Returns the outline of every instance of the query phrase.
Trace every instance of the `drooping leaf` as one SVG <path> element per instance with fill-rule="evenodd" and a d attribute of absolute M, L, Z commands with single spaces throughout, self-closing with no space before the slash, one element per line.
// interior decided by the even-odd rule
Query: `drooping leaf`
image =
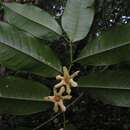
<path fill-rule="evenodd" d="M 110 30 L 106 32 L 104 32 L 98 37 L 93 41 L 88 43 L 84 49 L 82 50 L 80 55 L 77 60 L 74 60 L 78 62 L 79 62 L 83 64 L 94 65 L 105 65 L 116 64 L 130 59 L 130 34 L 129 27 L 130 29 L 130 24 L 125 24 L 127 25 L 123 25 L 115 27 Z"/>
<path fill-rule="evenodd" d="M 8 24 L 1 22 L 0 23 L 0 64 L 4 65 L 5 66 L 16 70 L 20 70 L 32 72 L 37 74 L 45 76 L 49 76 L 51 77 L 56 75 L 59 70 L 60 72 L 61 68 L 60 63 L 58 59 L 49 47 L 42 41 L 35 38 L 28 34 L 26 34 L 16 28 L 13 27 Z"/>
<path fill-rule="evenodd" d="M 8 113 L 12 114 L 21 115 L 30 114 L 43 111 L 47 109 L 49 106 L 49 104 L 48 103 L 43 101 L 43 97 L 48 96 L 50 93 L 49 89 L 45 86 L 36 82 L 30 80 L 26 80 L 21 78 L 18 78 L 10 76 L 8 77 L 0 77 L 0 113 Z"/>
<path fill-rule="evenodd" d="M 94 2 L 94 0 L 68 0 L 67 3 L 64 14 L 63 13 L 62 20 L 62 24 L 63 28 L 66 32 L 69 38 L 72 42 L 75 42 L 83 39 L 87 35 L 89 31 L 93 20 L 94 14 L 94 9 L 91 7 Z"/>
<path fill-rule="evenodd" d="M 54 18 L 54 17 L 49 14 L 43 10 L 37 7 L 30 4 L 26 4 L 10 3 L 4 3 L 5 13 L 4 18 L 5 16 L 5 20 L 21 29 L 26 31 L 30 33 L 39 38 L 40 38 L 48 40 L 52 40 L 56 39 L 63 34 L 60 27 Z"/>
<path fill-rule="evenodd" d="M 84 77 L 80 77 L 79 82 L 78 82 L 80 87 L 82 87 L 86 89 L 88 93 L 104 102 L 104 103 L 109 104 L 109 103 L 113 105 L 121 106 L 130 107 L 130 72 L 125 71 L 119 72 L 113 72 L 109 71 L 111 72 L 94 73 Z"/>

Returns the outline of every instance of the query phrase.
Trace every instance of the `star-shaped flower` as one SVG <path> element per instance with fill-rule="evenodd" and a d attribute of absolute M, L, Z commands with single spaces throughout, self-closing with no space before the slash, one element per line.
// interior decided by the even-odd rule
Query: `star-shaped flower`
<path fill-rule="evenodd" d="M 65 91 L 65 88 L 63 87 L 61 87 L 58 93 L 55 89 L 54 92 L 54 94 L 55 95 L 51 96 L 44 97 L 44 101 L 49 101 L 54 103 L 54 108 L 52 109 L 56 112 L 58 112 L 60 109 L 61 112 L 65 112 L 66 110 L 66 108 L 63 102 L 63 100 L 69 100 L 73 97 L 69 95 L 62 96 L 62 95 Z"/>
<path fill-rule="evenodd" d="M 75 72 L 71 75 L 70 75 L 68 70 L 64 65 L 63 70 L 63 76 L 59 75 L 56 76 L 56 77 L 57 80 L 61 80 L 61 82 L 55 85 L 54 88 L 56 89 L 62 86 L 66 86 L 66 91 L 69 95 L 71 92 L 71 87 L 77 87 L 78 86 L 77 81 L 76 83 L 73 79 L 77 76 L 80 71 L 77 71 Z"/>

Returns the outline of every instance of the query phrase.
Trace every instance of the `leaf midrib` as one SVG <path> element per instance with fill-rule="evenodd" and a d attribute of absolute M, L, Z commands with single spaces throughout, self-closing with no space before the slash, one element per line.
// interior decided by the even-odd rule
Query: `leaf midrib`
<path fill-rule="evenodd" d="M 123 88 L 119 87 L 119 89 L 117 85 L 117 87 L 111 87 L 113 86 L 108 87 L 110 86 L 104 87 L 102 85 L 98 85 L 96 88 L 96 85 L 80 85 L 81 88 L 85 88 L 98 89 L 105 89 L 109 90 L 107 89 L 114 90 L 130 90 L 130 88 L 126 87 L 128 88 L 121 87 Z"/>
<path fill-rule="evenodd" d="M 16 97 L 10 96 L 12 97 L 4 96 L 0 96 L 0 98 L 5 99 L 11 99 L 15 100 L 19 100 L 23 101 L 21 100 L 26 101 L 33 101 L 40 102 L 44 102 L 44 100 L 39 98 L 40 99 L 36 98 L 26 98 Z M 43 97 L 44 99 L 44 96 Z"/>
<path fill-rule="evenodd" d="M 25 55 L 32 58 L 33 59 L 41 63 L 46 65 L 47 66 L 48 66 L 61 73 L 62 72 L 58 69 L 47 63 L 41 61 L 35 57 L 32 56 L 27 54 L 28 53 L 21 51 L 23 50 L 19 50 L 19 49 L 12 46 L 7 45 L 6 43 L 0 42 L 0 43 L 5 45 L 6 46 L 15 50 L 21 53 L 21 52 Z"/>
<path fill-rule="evenodd" d="M 62 33 L 61 31 L 61 34 L 60 34 L 54 30 L 44 25 L 42 25 L 42 24 L 32 20 L 33 19 L 30 19 L 24 15 L 20 14 L 20 12 L 17 12 L 3 4 L 5 7 L 19 15 L 29 20 L 30 21 L 40 25 L 43 26 L 49 30 L 50 30 L 61 36 Z M 55 19 L 54 18 L 54 20 L 55 20 Z M 58 23 L 57 22 L 57 24 L 58 24 Z M 60 27 L 60 26 L 59 25 L 59 27 Z"/>
<path fill-rule="evenodd" d="M 72 41 L 74 42 L 75 41 L 75 37 L 77 34 L 77 33 L 79 22 L 81 19 L 79 19 L 81 13 L 80 9 L 81 11 L 81 1 L 78 3 L 80 3 L 78 11 L 79 12 L 77 16 L 77 21 L 75 25 L 76 25 L 75 28 L 76 26 L 74 33 L 73 32 L 73 37 Z"/>
<path fill-rule="evenodd" d="M 79 58 L 78 58 L 72 62 L 76 62 L 80 60 L 88 58 L 92 56 L 98 55 L 107 51 L 109 51 L 113 50 L 117 48 L 117 49 L 121 47 L 129 44 L 130 42 L 124 42 L 123 46 L 122 44 L 121 44 L 114 47 L 111 47 L 107 49 L 103 50 L 99 52 L 94 53 L 88 56 L 82 56 Z"/>

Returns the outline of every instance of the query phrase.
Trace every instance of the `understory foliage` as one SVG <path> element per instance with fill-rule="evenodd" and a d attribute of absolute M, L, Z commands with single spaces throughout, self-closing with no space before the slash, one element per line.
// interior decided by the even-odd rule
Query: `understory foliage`
<path fill-rule="evenodd" d="M 69 104 L 73 102 L 73 97 L 72 90 L 78 88 L 82 92 L 88 93 L 93 97 L 107 104 L 111 104 L 116 106 L 129 107 L 130 105 L 130 98 L 129 94 L 130 88 L 130 70 L 120 67 L 118 69 L 114 66 L 121 66 L 129 65 L 130 53 L 130 34 L 129 27 L 130 29 L 129 16 L 124 15 L 121 19 L 117 12 L 114 17 L 115 19 L 110 15 L 111 18 L 108 25 L 108 20 L 107 18 L 104 28 L 101 28 L 102 24 L 101 19 L 103 17 L 98 15 L 102 8 L 104 1 L 88 0 L 75 0 L 59 1 L 64 5 L 60 7 L 60 13 L 43 10 L 41 4 L 42 1 L 35 0 L 31 1 L 7 1 L 1 2 L 2 15 L 0 15 L 0 64 L 10 70 L 14 74 L 10 75 L 5 75 L 0 77 L 0 112 L 5 113 L 19 115 L 27 115 L 44 111 L 54 108 L 54 112 L 66 112 L 67 110 L 66 104 Z M 29 79 L 24 75 L 30 75 L 34 78 Z M 84 69 L 80 70 L 82 67 L 91 69 Z M 72 80 L 77 76 L 76 81 Z M 58 84 L 56 80 L 61 80 Z M 48 78 L 49 83 L 45 82 Z M 102 14 L 104 15 L 108 12 L 104 12 Z M 96 28 L 97 21 L 98 19 L 98 25 Z M 69 102 L 64 101 L 66 98 Z M 96 29 L 96 33 L 92 32 Z M 46 101 L 51 101 L 53 104 Z M 121 21 L 119 23 L 115 21 Z M 122 21 L 125 24 L 121 24 Z M 43 79 L 42 81 L 38 79 Z"/>

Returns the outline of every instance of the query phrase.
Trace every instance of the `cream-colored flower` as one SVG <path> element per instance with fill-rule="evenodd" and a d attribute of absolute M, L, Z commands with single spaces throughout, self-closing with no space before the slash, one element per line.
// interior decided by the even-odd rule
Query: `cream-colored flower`
<path fill-rule="evenodd" d="M 76 83 L 73 79 L 77 76 L 80 71 L 77 71 L 75 72 L 71 75 L 70 75 L 68 70 L 64 65 L 63 70 L 63 76 L 59 75 L 56 76 L 56 77 L 57 80 L 61 80 L 61 82 L 55 85 L 54 88 L 56 89 L 62 86 L 66 86 L 66 91 L 69 95 L 71 92 L 71 87 L 77 87 L 78 86 L 77 81 Z"/>
<path fill-rule="evenodd" d="M 61 112 L 65 112 L 66 110 L 66 108 L 63 102 L 63 100 L 69 100 L 73 97 L 69 95 L 62 96 L 62 95 L 65 91 L 65 88 L 63 87 L 61 87 L 58 93 L 55 89 L 54 92 L 53 90 L 54 94 L 55 95 L 51 96 L 44 97 L 44 101 L 49 101 L 54 103 L 54 108 L 53 108 L 55 112 L 58 112 L 60 109 Z"/>

